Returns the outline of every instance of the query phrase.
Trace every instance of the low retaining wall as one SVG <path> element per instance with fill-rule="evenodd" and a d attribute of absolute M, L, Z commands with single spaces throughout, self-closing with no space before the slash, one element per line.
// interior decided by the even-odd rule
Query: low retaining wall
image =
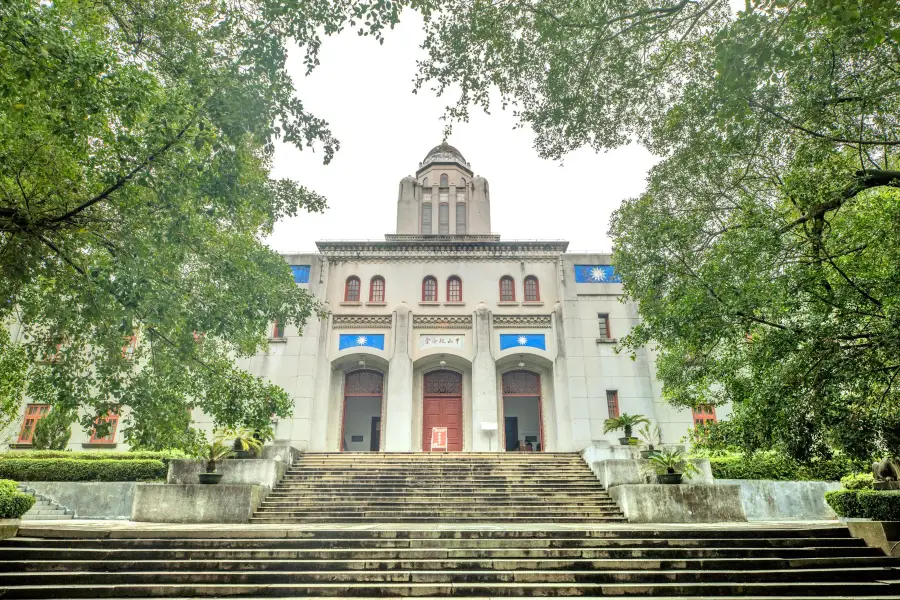
<path fill-rule="evenodd" d="M 868 546 L 879 548 L 889 556 L 900 557 L 900 522 L 896 521 L 847 520 L 847 525 L 852 536 L 864 540 Z"/>
<path fill-rule="evenodd" d="M 37 494 L 44 496 L 73 512 L 76 519 L 127 519 L 131 517 L 136 482 L 51 482 L 29 481 L 25 485 Z"/>
<path fill-rule="evenodd" d="M 589 465 L 601 483 L 608 489 L 616 486 L 651 483 L 656 483 L 656 473 L 649 460 L 641 459 L 610 459 L 595 461 Z M 714 480 L 708 458 L 690 460 L 696 466 L 699 472 L 690 478 L 685 477 L 682 485 L 705 485 L 712 484 Z"/>
<path fill-rule="evenodd" d="M 613 487 L 608 491 L 630 523 L 698 523 L 741 522 L 748 521 L 741 504 L 740 487 L 736 485 L 685 485 L 645 484 L 633 485 L 627 484 Z"/>
<path fill-rule="evenodd" d="M 220 484 L 242 484 L 263 486 L 264 494 L 268 494 L 274 488 L 284 475 L 287 466 L 283 461 L 272 459 L 228 459 L 216 463 L 216 471 L 223 474 Z M 170 461 L 167 477 L 167 484 L 198 484 L 198 474 L 205 471 L 206 461 L 200 460 L 177 459 Z"/>
<path fill-rule="evenodd" d="M 715 482 L 721 485 L 736 485 L 740 487 L 741 501 L 748 520 L 755 521 L 789 520 L 793 519 L 812 520 L 822 520 L 834 519 L 838 517 L 825 501 L 825 492 L 841 489 L 841 484 L 837 482 L 811 481 L 736 480 L 722 479 Z"/>
<path fill-rule="evenodd" d="M 247 523 L 263 497 L 264 487 L 256 485 L 230 485 L 221 483 L 213 485 L 191 484 L 186 485 L 172 484 L 140 484 L 136 486 L 134 501 L 131 514 L 131 521 L 163 523 Z"/>

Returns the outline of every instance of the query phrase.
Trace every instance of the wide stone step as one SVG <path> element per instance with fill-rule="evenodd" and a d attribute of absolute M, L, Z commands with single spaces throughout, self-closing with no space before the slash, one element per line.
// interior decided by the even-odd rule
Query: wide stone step
<path fill-rule="evenodd" d="M 317 501 L 314 497 L 306 498 L 288 498 L 279 497 L 272 499 L 266 499 L 260 507 L 301 509 L 316 507 L 341 508 L 373 508 L 406 510 L 411 508 L 416 509 L 433 509 L 450 508 L 457 509 L 461 507 L 472 508 L 472 505 L 484 505 L 484 507 L 526 508 L 557 507 L 592 508 L 618 511 L 618 507 L 611 501 L 575 501 L 569 502 L 532 500 L 526 501 L 518 501 L 514 499 L 495 501 L 474 500 L 470 502 L 452 501 L 443 502 L 425 498 L 419 499 L 405 499 L 395 501 L 373 498 L 367 500 L 349 497 L 333 498 L 322 498 Z"/>
<path fill-rule="evenodd" d="M 437 525 L 449 522 L 468 523 L 566 523 L 576 524 L 585 522 L 596 523 L 626 523 L 625 517 L 592 518 L 565 516 L 567 517 L 550 516 L 540 517 L 476 516 L 458 515 L 435 517 L 396 515 L 384 518 L 368 517 L 351 517 L 336 515 L 332 515 L 325 517 L 299 517 L 285 518 L 269 516 L 263 512 L 251 518 L 251 523 L 272 524 L 306 524 L 317 523 L 338 524 L 342 523 L 357 524 L 377 523 L 394 524 L 412 523 Z"/>

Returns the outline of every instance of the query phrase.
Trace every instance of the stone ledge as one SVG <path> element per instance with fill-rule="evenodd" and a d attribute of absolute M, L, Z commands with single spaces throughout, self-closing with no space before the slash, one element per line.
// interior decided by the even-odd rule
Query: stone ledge
<path fill-rule="evenodd" d="M 900 557 L 900 521 L 864 521 L 848 520 L 846 524 L 852 536 L 864 540 L 868 546 L 882 549 L 888 556 Z"/>
<path fill-rule="evenodd" d="M 47 498 L 74 513 L 76 519 L 128 519 L 131 514 L 136 482 L 48 482 L 28 481 L 25 485 L 36 493 Z"/>
<path fill-rule="evenodd" d="M 737 485 L 741 488 L 741 499 L 748 521 L 779 521 L 788 519 L 807 520 L 828 520 L 836 518 L 836 514 L 825 501 L 825 492 L 841 489 L 841 485 L 837 482 L 813 481 L 787 481 L 723 479 L 716 480 L 716 484 Z"/>
<path fill-rule="evenodd" d="M 228 459 L 216 462 L 216 470 L 224 475 L 218 485 L 234 484 L 245 485 L 257 485 L 264 488 L 264 495 L 268 494 L 274 488 L 284 475 L 288 465 L 281 461 L 270 458 L 262 459 Z M 199 473 L 205 472 L 206 461 L 201 460 L 181 459 L 170 460 L 167 477 L 167 484 L 199 484 Z"/>
<path fill-rule="evenodd" d="M 630 523 L 700 523 L 743 522 L 747 521 L 741 501 L 739 485 L 680 485 L 644 484 L 642 485 L 619 485 L 609 490 L 610 495 L 617 504 Z"/>
<path fill-rule="evenodd" d="M 256 485 L 234 485 L 222 484 L 210 485 L 192 484 L 184 485 L 162 484 L 137 484 L 131 516 L 131 521 L 161 523 L 248 523 L 253 513 L 260 504 L 264 487 Z"/>

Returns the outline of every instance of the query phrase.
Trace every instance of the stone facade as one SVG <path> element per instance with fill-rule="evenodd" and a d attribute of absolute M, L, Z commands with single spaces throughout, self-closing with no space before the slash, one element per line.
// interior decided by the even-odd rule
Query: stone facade
<path fill-rule="evenodd" d="M 614 443 L 619 434 L 603 434 L 603 424 L 615 402 L 620 412 L 644 414 L 660 425 L 664 443 L 681 441 L 694 420 L 690 410 L 674 410 L 661 401 L 652 350 L 616 354 L 615 343 L 639 321 L 635 305 L 621 302 L 622 290 L 607 254 L 569 254 L 565 241 L 505 241 L 490 231 L 490 202 L 488 180 L 476 176 L 457 149 L 444 143 L 430 151 L 414 175 L 401 180 L 398 196 L 396 233 L 379 242 L 318 241 L 318 253 L 285 255 L 286 262 L 295 267 L 296 279 L 328 308 L 328 318 L 307 323 L 301 332 L 290 326 L 271 339 L 267 351 L 239 362 L 242 367 L 283 387 L 294 398 L 293 416 L 276 422 L 276 438 L 301 450 L 318 451 L 356 450 L 419 451 L 430 449 L 432 427 L 448 427 L 449 448 L 467 451 L 525 450 L 578 451 L 603 439 Z M 198 426 L 211 428 L 210 419 L 201 413 L 193 415 Z M 350 278 L 359 280 L 358 297 L 347 291 Z M 84 441 L 76 431 L 70 446 L 79 449 Z M 369 289 L 373 278 L 381 278 L 383 291 Z M 434 278 L 434 296 L 426 288 L 425 278 Z M 448 288 L 451 277 L 459 280 L 452 296 Z M 500 296 L 503 277 L 512 281 Z"/>

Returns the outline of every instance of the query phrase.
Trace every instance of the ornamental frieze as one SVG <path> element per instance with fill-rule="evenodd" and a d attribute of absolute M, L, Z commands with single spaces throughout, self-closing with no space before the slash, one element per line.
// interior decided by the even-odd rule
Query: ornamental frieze
<path fill-rule="evenodd" d="M 334 315 L 332 327 L 335 329 L 355 328 L 360 329 L 375 329 L 382 328 L 389 329 L 392 325 L 392 315 L 365 315 L 361 316 L 355 315 Z"/>
<path fill-rule="evenodd" d="M 365 260 L 379 261 L 416 262 L 428 262 L 452 260 L 465 261 L 501 260 L 508 259 L 524 259 L 534 262 L 556 262 L 561 254 L 565 253 L 568 242 L 541 242 L 523 241 L 519 242 L 465 241 L 454 241 L 437 239 L 424 241 L 350 242 L 316 242 L 320 251 L 328 260 L 336 263 Z"/>
<path fill-rule="evenodd" d="M 413 329 L 472 329 L 472 315 L 456 316 L 413 315 Z"/>
<path fill-rule="evenodd" d="M 551 328 L 551 315 L 495 315 L 493 319 L 493 325 L 495 329 L 499 329 L 504 328 L 508 329 L 515 328 Z"/>

